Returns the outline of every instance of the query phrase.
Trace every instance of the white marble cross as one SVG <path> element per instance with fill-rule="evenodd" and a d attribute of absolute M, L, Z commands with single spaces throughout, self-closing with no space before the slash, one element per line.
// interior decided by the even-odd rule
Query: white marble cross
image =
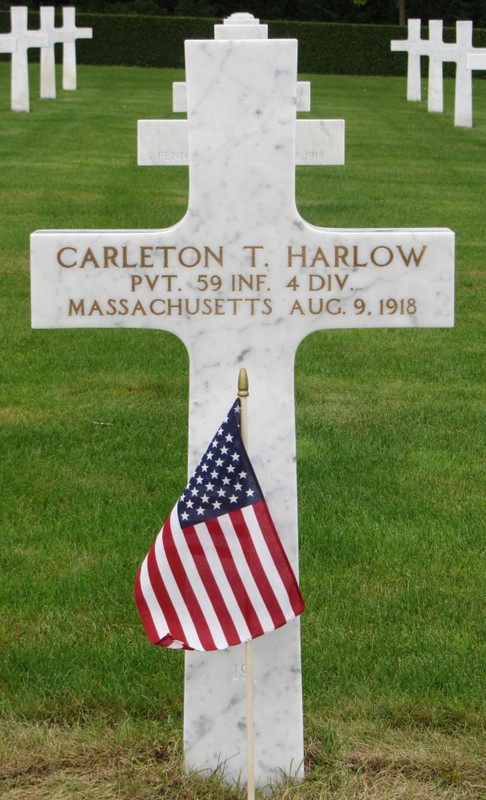
<path fill-rule="evenodd" d="M 63 21 L 62 30 L 73 36 L 63 40 L 63 75 L 62 84 L 64 90 L 77 90 L 77 84 L 76 39 L 90 39 L 94 36 L 92 28 L 77 28 L 75 20 L 76 9 L 73 7 L 63 7 L 63 12 L 62 17 Z"/>
<path fill-rule="evenodd" d="M 40 97 L 44 99 L 54 99 L 56 95 L 55 60 L 55 44 L 60 43 L 70 43 L 74 42 L 74 30 L 72 25 L 66 26 L 65 20 L 62 27 L 55 27 L 55 8 L 52 6 L 40 6 L 40 30 L 48 34 L 49 40 L 49 45 L 41 50 L 40 65 Z"/>
<path fill-rule="evenodd" d="M 189 178 L 189 204 L 184 218 L 171 228 L 152 230 L 105 230 L 37 231 L 31 235 L 32 320 L 34 328 L 137 327 L 171 331 L 183 341 L 189 353 L 190 372 L 188 473 L 192 472 L 235 395 L 235 385 L 240 366 L 247 368 L 251 383 L 249 410 L 249 451 L 282 541 L 297 574 L 298 564 L 296 464 L 294 400 L 294 358 L 300 342 L 311 332 L 325 329 L 449 327 L 453 324 L 454 266 L 454 235 L 449 229 L 327 229 L 308 224 L 297 212 L 295 197 L 297 104 L 297 40 L 237 38 L 185 42 Z M 228 782 L 246 779 L 245 651 L 241 645 L 218 653 L 186 653 L 184 725 L 186 767 L 212 771 L 219 767 Z M 256 783 L 262 787 L 290 772 L 298 778 L 303 774 L 303 728 L 300 638 L 299 619 L 253 642 Z M 327 191 L 323 172 L 322 193 Z M 177 655 L 161 653 L 161 659 Z"/>
<path fill-rule="evenodd" d="M 428 26 L 429 30 L 429 49 L 426 54 L 429 59 L 428 86 L 428 111 L 441 113 L 443 110 L 443 69 L 442 62 L 435 57 L 435 50 L 442 45 L 443 39 L 443 20 L 429 20 Z"/>
<path fill-rule="evenodd" d="M 164 165 L 189 165 L 188 151 L 188 124 L 186 120 L 138 120 L 138 153 L 137 164 L 145 166 Z M 296 120 L 296 165 L 343 165 L 345 160 L 345 120 L 306 120 Z M 215 26 L 215 40 L 263 40 L 268 38 L 268 26 L 259 24 L 259 20 L 248 13 L 237 13 L 226 19 L 223 24 Z M 173 87 L 173 112 L 187 112 L 187 88 L 185 82 L 174 82 Z M 310 111 L 310 83 L 298 81 L 296 94 L 297 111 Z"/>
<path fill-rule="evenodd" d="M 468 54 L 466 64 L 467 68 L 470 72 L 477 70 L 486 70 L 486 48 L 478 48 L 473 52 Z"/>
<path fill-rule="evenodd" d="M 407 79 L 407 100 L 412 101 L 421 101 L 421 65 L 420 61 L 421 55 L 427 55 L 427 41 L 421 39 L 421 19 L 408 19 L 408 38 L 405 40 L 392 40 L 390 44 L 392 52 L 408 52 Z"/>
<path fill-rule="evenodd" d="M 425 40 L 420 39 L 421 19 L 408 19 L 408 26 L 409 36 L 408 40 L 391 40 L 391 51 L 408 51 L 407 94 L 407 100 L 421 101 L 421 66 L 420 59 L 422 55 L 429 58 L 428 85 L 428 112 L 443 112 L 443 78 L 442 61 L 435 59 L 435 52 L 442 44 L 443 24 L 442 20 L 430 20 L 428 25 L 429 31 L 429 38 Z"/>
<path fill-rule="evenodd" d="M 16 111 L 30 111 L 30 105 L 28 59 L 28 49 L 47 47 L 49 42 L 47 34 L 40 31 L 28 30 L 28 7 L 12 6 L 10 10 L 11 16 L 11 34 L 15 39 L 15 47 L 12 51 L 11 68 L 11 110 Z"/>
<path fill-rule="evenodd" d="M 472 21 L 456 21 L 456 43 L 443 43 L 436 51 L 436 59 L 445 62 L 456 62 L 454 121 L 454 126 L 472 127 L 472 76 L 471 69 L 468 65 L 468 58 L 476 52 L 480 52 L 480 49 L 475 49 L 472 42 L 473 26 Z"/>

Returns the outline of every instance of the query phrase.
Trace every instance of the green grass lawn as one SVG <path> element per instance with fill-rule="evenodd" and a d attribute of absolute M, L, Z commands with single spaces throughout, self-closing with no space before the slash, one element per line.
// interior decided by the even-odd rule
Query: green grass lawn
<path fill-rule="evenodd" d="M 308 777 L 302 786 L 276 789 L 275 797 L 393 800 L 456 800 L 486 796 L 484 717 L 485 679 L 485 335 L 486 81 L 474 80 L 474 128 L 453 128 L 453 81 L 445 81 L 445 114 L 428 114 L 425 105 L 405 101 L 405 79 L 321 76 L 301 76 L 312 80 L 312 116 L 346 119 L 346 167 L 297 168 L 297 203 L 303 218 L 316 225 L 335 227 L 448 227 L 456 231 L 456 324 L 453 329 L 328 331 L 311 335 L 300 347 L 296 364 L 301 583 L 308 607 L 302 619 L 304 696 Z M 31 114 L 15 114 L 9 111 L 9 69 L 0 63 L 0 305 L 2 324 L 0 373 L 1 427 L 0 796 L 6 800 L 149 798 L 237 798 L 244 794 L 181 772 L 183 656 L 148 644 L 133 601 L 133 581 L 139 564 L 186 481 L 188 362 L 182 343 L 168 333 L 133 330 L 30 330 L 29 234 L 37 228 L 155 228 L 177 223 L 187 207 L 187 169 L 140 168 L 136 164 L 136 120 L 171 116 L 171 83 L 184 77 L 175 70 L 79 67 L 77 93 L 59 92 L 57 101 L 38 100 L 38 68 L 32 67 Z"/>

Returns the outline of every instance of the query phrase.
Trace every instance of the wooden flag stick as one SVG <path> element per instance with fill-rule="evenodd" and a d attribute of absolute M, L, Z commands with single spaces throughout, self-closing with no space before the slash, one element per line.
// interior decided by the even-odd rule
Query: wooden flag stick
<path fill-rule="evenodd" d="M 247 732 L 247 796 L 248 800 L 255 800 L 254 757 L 254 729 L 253 710 L 254 706 L 253 693 L 253 674 L 252 651 L 251 641 L 245 643 L 246 679 L 246 710 Z M 241 415 L 240 422 L 242 439 L 245 449 L 248 449 L 248 434 L 247 401 L 249 390 L 248 378 L 246 370 L 242 368 L 239 373 L 238 382 L 238 395 L 240 399 L 241 409 Z"/>

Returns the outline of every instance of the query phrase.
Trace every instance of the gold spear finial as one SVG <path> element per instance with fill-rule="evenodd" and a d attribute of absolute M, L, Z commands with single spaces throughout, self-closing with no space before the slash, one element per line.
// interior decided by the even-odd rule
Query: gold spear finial
<path fill-rule="evenodd" d="M 247 372 L 245 368 L 241 368 L 239 372 L 238 383 L 238 397 L 249 397 L 249 384 Z"/>

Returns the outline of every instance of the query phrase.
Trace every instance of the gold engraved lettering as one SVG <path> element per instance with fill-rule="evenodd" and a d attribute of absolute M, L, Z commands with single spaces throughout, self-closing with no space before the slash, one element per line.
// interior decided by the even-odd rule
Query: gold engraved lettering
<path fill-rule="evenodd" d="M 248 275 L 243 275 L 238 273 L 231 275 L 231 291 L 243 291 L 247 289 L 258 292 L 263 290 L 267 278 L 267 274 L 257 273 L 258 274 L 253 273 Z"/>
<path fill-rule="evenodd" d="M 184 267 L 191 268 L 198 266 L 201 260 L 201 252 L 196 248 L 192 246 L 187 246 L 182 248 L 178 255 L 178 259 L 180 264 Z M 194 255 L 188 255 L 186 261 L 186 254 L 189 250 L 189 252 Z"/>
<path fill-rule="evenodd" d="M 163 268 L 168 268 L 169 266 L 168 260 L 169 252 L 171 251 L 175 251 L 177 247 L 173 246 L 158 246 L 154 248 L 154 249 L 158 251 L 162 251 L 164 259 L 163 262 Z"/>
<path fill-rule="evenodd" d="M 308 312 L 310 314 L 316 316 L 325 313 L 332 315 L 339 315 L 343 313 L 343 311 L 338 298 L 332 298 L 327 300 L 323 298 L 313 297 L 307 298 L 307 304 L 303 306 L 299 301 L 295 301 L 292 306 L 290 311 L 290 315 L 297 313 L 303 316 Z"/>
<path fill-rule="evenodd" d="M 192 246 L 183 247 L 178 254 L 178 260 L 180 265 L 186 268 L 193 268 L 201 264 L 201 260 L 204 268 L 209 268 L 210 263 L 210 259 L 214 260 L 219 266 L 223 267 L 223 247 L 219 245 L 219 252 L 217 253 L 208 246 L 204 246 L 202 251 L 196 247 Z"/>
<path fill-rule="evenodd" d="M 267 316 L 273 313 L 271 298 L 222 298 L 212 297 L 171 299 L 167 297 L 154 297 L 149 302 L 144 299 L 110 298 L 106 300 L 100 300 L 96 299 L 88 301 L 84 298 L 77 300 L 70 298 L 68 302 L 68 316 L 72 317 L 117 316 L 136 316 L 141 315 L 145 317 L 150 315 L 161 316 L 220 316 L 231 315 L 236 316 L 246 308 L 251 316 L 261 315 Z M 137 276 L 132 276 L 132 284 Z"/>
<path fill-rule="evenodd" d="M 342 313 L 342 309 L 340 305 L 339 300 L 334 298 L 327 301 L 325 309 L 326 312 L 332 315 L 338 315 Z"/>
<path fill-rule="evenodd" d="M 77 304 L 73 299 L 69 299 L 68 316 L 85 316 L 85 310 L 84 299 L 81 299 Z"/>
<path fill-rule="evenodd" d="M 219 246 L 219 253 L 217 254 L 208 246 L 204 246 L 204 267 L 207 268 L 209 267 L 209 255 L 218 264 L 223 268 L 223 262 L 224 250 L 223 246 Z"/>
<path fill-rule="evenodd" d="M 378 267 L 384 267 L 388 266 L 393 261 L 394 257 L 393 251 L 388 246 L 382 245 L 374 248 L 370 255 L 371 260 L 374 265 Z M 386 251 L 384 256 L 379 256 L 379 261 L 377 255 L 379 251 Z"/>
<path fill-rule="evenodd" d="M 88 316 L 91 316 L 96 313 L 100 316 L 104 315 L 102 310 L 97 300 L 94 300 L 88 313 Z"/>
<path fill-rule="evenodd" d="M 84 269 L 90 267 L 97 269 L 152 269 L 157 266 L 163 269 L 179 266 L 186 268 L 203 267 L 207 269 L 214 266 L 224 267 L 224 247 L 220 245 L 215 247 L 205 245 L 200 248 L 190 245 L 185 246 L 180 250 L 174 245 L 153 246 L 143 245 L 138 248 L 125 245 L 120 247 L 114 246 L 88 247 L 79 254 L 78 248 L 69 246 L 59 249 L 56 254 L 56 260 L 60 267 Z"/>
<path fill-rule="evenodd" d="M 331 266 L 328 261 L 321 247 L 318 247 L 315 255 L 310 265 L 311 267 L 315 267 L 318 262 L 322 262 L 323 266 L 327 267 Z"/>
<path fill-rule="evenodd" d="M 250 245 L 246 246 L 243 246 L 243 250 L 250 250 L 251 254 L 251 260 L 250 267 L 254 268 L 257 266 L 256 261 L 256 252 L 260 250 L 263 250 L 265 248 L 262 246 L 257 246 Z"/>
<path fill-rule="evenodd" d="M 134 292 L 138 286 L 143 285 L 143 286 L 148 285 L 150 291 L 154 291 L 155 288 L 161 284 L 163 289 L 169 292 L 171 292 L 173 288 L 173 281 L 177 280 L 177 275 L 156 275 L 152 276 L 148 275 L 131 275 L 131 291 Z"/>
<path fill-rule="evenodd" d="M 292 315 L 297 312 L 301 314 L 301 315 L 305 315 L 305 313 L 299 301 L 296 300 L 292 306 L 290 313 L 290 315 Z"/>
<path fill-rule="evenodd" d="M 71 268 L 77 265 L 76 259 L 73 263 L 67 263 L 63 260 L 63 256 L 66 251 L 71 251 L 75 254 L 77 253 L 77 249 L 72 247 L 65 247 L 58 251 L 57 256 L 57 261 L 60 266 L 64 268 Z"/>
<path fill-rule="evenodd" d="M 287 249 L 288 249 L 288 260 L 287 267 L 294 267 L 293 260 L 296 259 L 301 259 L 300 267 L 307 267 L 306 258 L 306 253 L 307 249 L 306 246 L 302 246 L 300 253 L 293 251 L 293 248 L 290 244 Z"/>
<path fill-rule="evenodd" d="M 159 276 L 157 275 L 152 278 L 148 275 L 144 275 L 146 276 L 143 276 L 148 284 L 151 291 L 153 291 L 159 279 L 159 278 L 168 277 L 170 276 Z"/>
<path fill-rule="evenodd" d="M 85 253 L 84 257 L 80 265 L 80 269 L 84 269 L 86 265 L 92 264 L 95 268 L 99 269 L 100 266 L 95 257 L 91 248 L 88 248 Z"/>
<path fill-rule="evenodd" d="M 137 267 L 137 263 L 128 263 L 127 256 L 128 247 L 127 246 L 123 246 L 122 248 L 123 260 L 122 264 L 122 268 L 135 268 Z"/>
<path fill-rule="evenodd" d="M 349 278 L 349 275 L 339 276 L 341 275 L 333 275 L 309 274 L 309 291 L 315 292 L 323 290 L 332 291 L 335 287 L 335 283 L 341 291 L 343 290 Z"/>
<path fill-rule="evenodd" d="M 233 305 L 232 306 L 232 312 L 233 316 L 237 315 L 238 313 L 238 308 L 241 303 L 244 302 L 242 298 L 229 298 L 228 302 Z"/>
<path fill-rule="evenodd" d="M 413 260 L 416 267 L 418 268 L 424 254 L 427 249 L 427 245 L 423 245 L 419 255 L 416 254 L 414 248 L 412 247 L 407 257 L 403 250 L 401 245 L 397 245 L 397 249 L 406 267 L 410 266 L 411 261 Z"/>
<path fill-rule="evenodd" d="M 151 268 L 155 266 L 152 262 L 148 263 L 149 258 L 152 254 L 153 248 L 149 246 L 140 246 L 140 268 Z"/>
<path fill-rule="evenodd" d="M 354 245 L 356 246 L 353 246 L 353 262 L 352 266 L 355 268 L 368 266 L 368 262 L 360 263 L 359 260 L 358 246 Z"/>
<path fill-rule="evenodd" d="M 145 316 L 146 316 L 146 312 L 140 300 L 138 300 L 135 304 L 135 305 L 132 311 L 132 316 L 136 315 L 137 313 L 141 313 Z"/>
<path fill-rule="evenodd" d="M 347 260 L 346 260 L 349 254 L 349 249 L 344 246 L 335 246 L 334 251 L 335 249 L 335 261 L 334 266 L 337 267 L 339 266 L 339 263 L 341 260 L 344 266 L 349 267 Z"/>
<path fill-rule="evenodd" d="M 110 267 L 110 262 L 114 267 L 119 267 L 118 263 L 116 262 L 116 258 L 118 254 L 117 248 L 113 247 L 107 247 L 109 246 L 103 248 L 104 258 L 104 262 L 103 266 L 105 270 Z"/>
<path fill-rule="evenodd" d="M 166 303 L 167 315 L 172 317 L 172 311 L 176 311 L 177 314 L 180 315 L 182 314 L 182 300 L 167 300 Z"/>
<path fill-rule="evenodd" d="M 157 298 L 153 300 L 152 300 L 149 307 L 150 308 L 150 312 L 155 315 L 163 315 L 165 314 L 164 307 L 164 302 L 161 298 Z M 162 310 L 157 310 L 155 309 L 159 307 L 155 305 L 159 303 L 160 303 L 162 307 Z"/>

